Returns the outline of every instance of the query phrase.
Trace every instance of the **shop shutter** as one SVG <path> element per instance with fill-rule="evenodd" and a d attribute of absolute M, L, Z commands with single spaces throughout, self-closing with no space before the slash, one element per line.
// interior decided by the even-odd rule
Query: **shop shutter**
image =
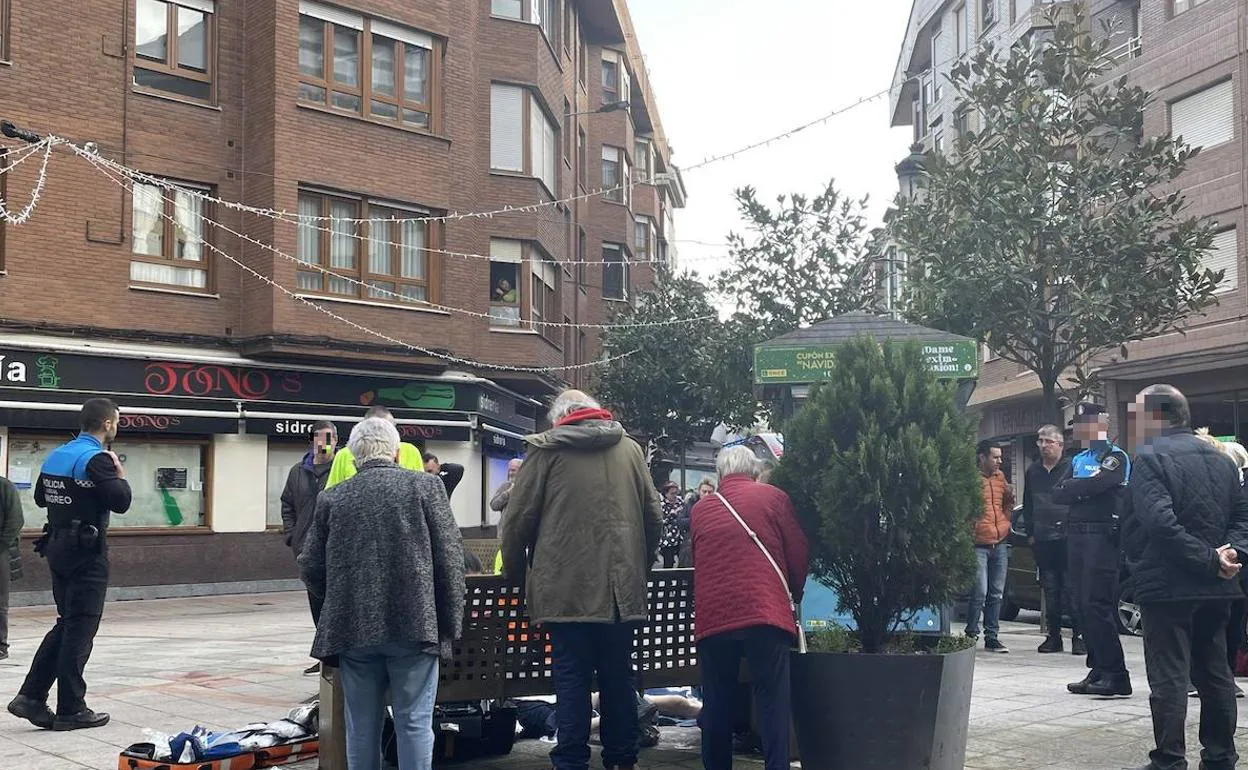
<path fill-rule="evenodd" d="M 1170 107 L 1171 133 L 1176 136 L 1182 136 L 1190 146 L 1208 148 L 1231 141 L 1234 137 L 1233 81 L 1227 80 L 1172 103 Z"/>
<path fill-rule="evenodd" d="M 1207 269 L 1215 271 L 1224 271 L 1224 280 L 1218 287 L 1218 292 L 1232 291 L 1238 287 L 1238 273 L 1239 259 L 1237 230 L 1233 228 L 1221 232 L 1215 235 L 1212 249 L 1206 253 L 1202 259 L 1201 267 Z"/>
<path fill-rule="evenodd" d="M 491 90 L 491 168 L 495 169 L 519 172 L 524 173 L 524 150 L 525 136 L 523 119 L 525 90 L 519 87 L 497 84 L 493 84 Z"/>

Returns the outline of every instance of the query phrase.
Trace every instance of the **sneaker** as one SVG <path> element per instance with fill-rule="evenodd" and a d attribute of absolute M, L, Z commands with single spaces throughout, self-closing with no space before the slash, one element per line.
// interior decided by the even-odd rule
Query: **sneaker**
<path fill-rule="evenodd" d="M 1086 645 L 1082 637 L 1076 637 L 1072 639 L 1072 654 L 1076 656 L 1087 656 L 1087 650 Z"/>
<path fill-rule="evenodd" d="M 95 728 L 105 726 L 110 720 L 110 716 L 106 713 L 97 713 L 87 708 L 75 714 L 69 715 L 56 715 L 52 730 L 57 731 L 66 731 Z"/>
<path fill-rule="evenodd" d="M 984 649 L 991 652 L 1003 654 L 1009 653 L 1009 649 L 997 639 L 993 638 L 985 641 Z"/>
<path fill-rule="evenodd" d="M 1193 698 L 1199 697 L 1198 691 L 1194 684 L 1189 683 L 1188 688 L 1188 697 Z"/>
<path fill-rule="evenodd" d="M 321 673 L 321 664 L 319 662 L 304 670 L 304 675 L 317 675 Z"/>
<path fill-rule="evenodd" d="M 1124 676 L 1109 677 L 1089 684 L 1087 688 L 1087 694 L 1100 697 L 1126 697 L 1131 696 L 1133 692 L 1129 676 Z"/>
<path fill-rule="evenodd" d="M 1063 639 L 1059 636 L 1050 636 L 1037 648 L 1037 652 L 1042 654 L 1055 653 L 1060 653 L 1064 651 Z"/>
<path fill-rule="evenodd" d="M 1093 673 L 1089 672 L 1087 676 L 1082 681 L 1067 684 L 1067 688 L 1070 693 L 1075 694 L 1084 695 L 1088 694 L 1088 688 L 1097 681 Z"/>
<path fill-rule="evenodd" d="M 7 708 L 8 712 L 17 717 L 28 721 L 32 724 L 43 729 L 52 729 L 55 721 L 55 716 L 44 701 L 40 701 L 20 694 L 9 703 Z"/>

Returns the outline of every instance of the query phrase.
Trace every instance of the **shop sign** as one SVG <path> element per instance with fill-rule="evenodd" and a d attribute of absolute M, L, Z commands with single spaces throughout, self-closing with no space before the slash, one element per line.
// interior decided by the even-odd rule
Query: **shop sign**
<path fill-rule="evenodd" d="M 246 433 L 254 435 L 267 435 L 279 438 L 287 438 L 310 441 L 313 428 L 317 421 L 306 419 L 272 419 L 246 418 Z M 400 423 L 396 426 L 403 441 L 412 442 L 442 441 L 447 442 L 465 442 L 471 440 L 471 430 L 468 425 L 458 426 L 405 424 Z M 340 444 L 345 444 L 356 421 L 336 421 L 335 426 Z"/>
<path fill-rule="evenodd" d="M 145 413 L 139 409 L 130 410 L 123 407 L 118 426 L 119 433 L 176 434 L 202 434 L 237 433 L 238 421 L 233 418 L 175 416 Z M 11 428 L 25 428 L 76 431 L 79 427 L 79 413 L 75 411 L 56 411 L 32 408 L 28 409 L 0 409 L 0 423 Z"/>
<path fill-rule="evenodd" d="M 481 432 L 481 440 L 483 449 L 487 451 L 505 452 L 516 454 L 522 454 L 525 450 L 525 441 L 484 429 Z"/>
<path fill-rule="evenodd" d="M 835 345 L 797 347 L 774 347 L 760 346 L 755 349 L 755 383 L 761 385 L 821 382 L 830 378 L 837 349 Z M 972 340 L 949 340 L 951 341 L 921 343 L 921 351 L 930 372 L 943 379 L 967 379 L 978 377 L 978 346 Z"/>

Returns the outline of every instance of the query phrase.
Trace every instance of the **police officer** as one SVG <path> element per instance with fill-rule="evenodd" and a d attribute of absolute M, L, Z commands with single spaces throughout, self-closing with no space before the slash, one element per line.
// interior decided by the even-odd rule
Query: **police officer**
<path fill-rule="evenodd" d="M 1080 403 L 1076 409 L 1074 436 L 1084 449 L 1072 459 L 1070 472 L 1054 489 L 1054 501 L 1069 506 L 1067 530 L 1068 544 L 1068 564 L 1075 601 L 1075 608 L 1088 652 L 1087 660 L 1090 671 L 1083 681 L 1068 684 L 1070 693 L 1104 696 L 1130 696 L 1132 689 L 1115 620 L 1118 599 L 1119 553 L 1117 526 L 1130 474 L 1129 455 L 1108 440 L 1108 420 L 1103 407 L 1092 403 Z"/>
<path fill-rule="evenodd" d="M 17 697 L 8 706 L 9 712 L 41 728 L 62 731 L 99 727 L 108 723 L 109 715 L 88 709 L 85 702 L 86 685 L 83 676 L 103 610 L 108 578 L 108 558 L 105 538 L 111 512 L 125 513 L 131 505 L 131 490 L 118 457 L 107 448 L 117 434 L 119 412 L 116 403 L 103 398 L 86 401 L 80 415 L 81 434 L 73 440 L 53 450 L 42 467 L 35 489 L 35 504 L 48 510 L 48 523 L 35 548 L 47 559 L 59 618 L 39 648 Z M 48 708 L 47 699 L 54 681 L 58 689 L 56 714 Z"/>

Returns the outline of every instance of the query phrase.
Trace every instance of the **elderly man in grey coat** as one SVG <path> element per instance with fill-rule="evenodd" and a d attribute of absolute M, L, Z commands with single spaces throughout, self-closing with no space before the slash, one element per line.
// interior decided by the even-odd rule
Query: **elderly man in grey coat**
<path fill-rule="evenodd" d="M 369 418 L 356 425 L 348 444 L 358 471 L 355 476 L 320 495 L 299 563 L 303 579 L 310 591 L 324 599 L 311 656 L 340 667 L 344 698 L 348 764 L 351 770 L 380 770 L 384 694 L 391 693 L 400 770 L 426 770 L 431 767 L 434 741 L 432 723 L 440 660 L 451 657 L 451 642 L 461 634 L 465 587 L 463 545 L 444 487 L 438 477 L 398 467 L 400 439 L 395 426 L 381 418 Z"/>

